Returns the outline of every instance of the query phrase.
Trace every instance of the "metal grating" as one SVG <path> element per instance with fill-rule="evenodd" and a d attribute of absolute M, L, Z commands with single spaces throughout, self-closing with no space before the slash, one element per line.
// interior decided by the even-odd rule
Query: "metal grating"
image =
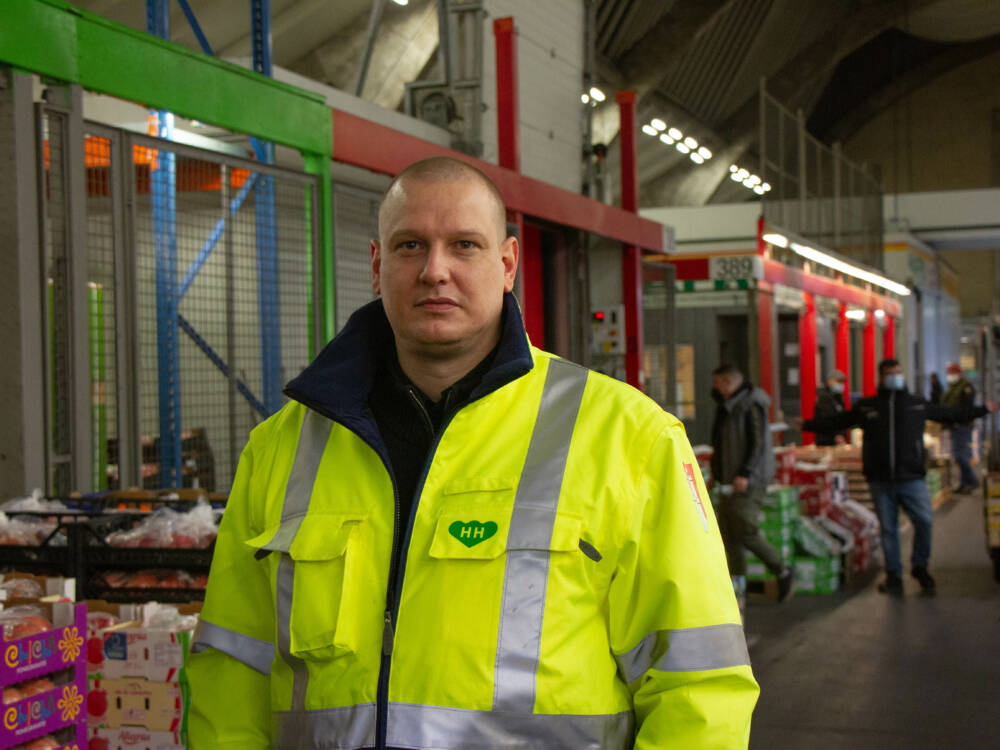
<path fill-rule="evenodd" d="M 282 386 L 308 364 L 312 291 L 313 217 L 311 178 L 275 170 L 262 171 L 254 164 L 175 146 L 169 142 L 137 137 L 132 153 L 139 370 L 139 428 L 142 435 L 142 482 L 147 487 L 179 485 L 227 491 L 240 449 L 252 427 L 283 405 Z"/>
<path fill-rule="evenodd" d="M 43 110 L 40 120 L 42 142 L 40 196 L 42 232 L 45 337 L 47 425 L 47 452 L 48 492 L 66 496 L 73 488 L 72 454 L 73 438 L 71 327 L 71 294 L 67 151 L 67 119 L 65 114 Z"/>
<path fill-rule="evenodd" d="M 93 489 L 118 488 L 118 455 L 117 355 L 116 316 L 118 312 L 118 297 L 116 283 L 114 199 L 112 184 L 113 169 L 111 141 L 104 137 L 89 135 L 85 138 L 86 198 L 86 229 L 87 293 L 89 355 L 91 452 L 90 469 Z"/>
<path fill-rule="evenodd" d="M 336 297 L 336 319 L 337 331 L 341 329 L 355 310 L 374 299 L 371 280 L 370 239 L 377 237 L 377 220 L 380 195 L 343 185 L 335 184 L 333 188 Z"/>

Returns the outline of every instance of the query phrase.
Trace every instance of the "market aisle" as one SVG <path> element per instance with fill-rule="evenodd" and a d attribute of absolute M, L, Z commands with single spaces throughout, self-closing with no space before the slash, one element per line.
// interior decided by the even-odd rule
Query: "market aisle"
<path fill-rule="evenodd" d="M 981 497 L 960 497 L 937 512 L 932 569 L 938 581 L 939 595 L 931 600 L 917 597 L 918 584 L 907 576 L 905 599 L 897 600 L 878 594 L 873 576 L 865 587 L 827 597 L 800 595 L 783 605 L 754 599 L 748 612 L 748 636 L 760 636 L 750 651 L 755 673 L 763 691 L 752 723 L 751 750 L 923 750 L 995 748 L 998 736 L 996 722 L 1000 684 L 1000 584 L 996 583 L 984 547 Z"/>

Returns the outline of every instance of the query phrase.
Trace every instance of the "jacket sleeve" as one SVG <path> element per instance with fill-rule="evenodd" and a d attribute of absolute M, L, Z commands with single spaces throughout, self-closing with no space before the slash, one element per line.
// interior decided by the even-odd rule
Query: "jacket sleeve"
<path fill-rule="evenodd" d="M 697 750 L 747 748 L 751 717 L 760 690 L 751 671 L 744 635 L 716 519 L 696 461 L 681 424 L 672 420 L 659 435 L 643 475 L 635 482 L 636 501 L 609 594 L 609 631 L 620 674 L 632 693 L 637 724 L 635 750 Z"/>
<path fill-rule="evenodd" d="M 253 460 L 249 445 L 242 454 L 216 542 L 203 611 L 193 639 L 188 671 L 191 693 L 189 720 L 189 747 L 193 750 L 264 750 L 271 747 L 270 722 L 269 670 L 275 653 L 274 639 L 275 627 L 274 601 L 265 565 L 255 559 L 245 541 L 253 536 L 249 522 Z"/>
<path fill-rule="evenodd" d="M 826 433 L 835 433 L 861 425 L 861 411 L 855 407 L 850 410 L 823 417 L 817 417 L 803 422 L 802 427 L 803 431 Z"/>
<path fill-rule="evenodd" d="M 763 461 L 763 454 L 766 449 L 769 437 L 767 421 L 763 407 L 755 403 L 750 406 L 745 425 L 745 451 L 740 465 L 736 472 L 736 476 L 740 476 L 748 478 L 753 475 L 755 467 Z"/>
<path fill-rule="evenodd" d="M 985 406 L 958 406 L 950 407 L 939 404 L 926 403 L 926 417 L 931 420 L 943 423 L 964 424 L 984 416 L 990 413 Z"/>

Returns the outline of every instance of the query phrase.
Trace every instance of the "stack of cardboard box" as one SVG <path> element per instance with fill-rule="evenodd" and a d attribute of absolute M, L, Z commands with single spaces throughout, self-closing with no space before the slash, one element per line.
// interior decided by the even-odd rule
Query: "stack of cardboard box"
<path fill-rule="evenodd" d="M 124 750 L 139 747 L 161 750 L 184 750 L 186 743 L 186 724 L 189 692 L 185 667 L 189 653 L 191 630 L 158 627 L 150 624 L 155 618 L 157 605 L 113 605 L 106 602 L 91 602 L 92 612 L 104 612 L 121 621 L 117 626 L 101 627 L 100 618 L 92 615 L 92 626 L 88 636 L 88 720 L 90 735 L 90 747 L 102 750 Z M 201 605 L 180 605 L 180 613 L 186 615 L 196 614 Z"/>

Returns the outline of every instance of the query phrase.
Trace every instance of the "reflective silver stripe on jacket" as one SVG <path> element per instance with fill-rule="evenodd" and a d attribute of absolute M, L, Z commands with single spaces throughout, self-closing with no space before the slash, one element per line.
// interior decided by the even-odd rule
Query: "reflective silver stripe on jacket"
<path fill-rule="evenodd" d="M 290 647 L 290 629 L 295 563 L 288 554 L 288 550 L 302 519 L 307 513 L 320 462 L 330 435 L 332 422 L 309 408 L 304 416 L 293 464 L 288 481 L 282 510 L 281 527 L 266 548 L 282 550 L 277 574 L 276 613 L 278 636 L 277 647 L 283 659 L 293 671 L 292 711 L 303 710 L 305 705 L 305 695 L 308 682 L 308 670 L 304 661 L 292 655 Z"/>
<path fill-rule="evenodd" d="M 578 750 L 627 750 L 633 746 L 634 721 L 632 712 L 604 715 L 519 715 L 422 705 L 389 703 L 386 745 L 393 747 L 433 750 L 467 750 L 477 748 L 515 747 L 526 750 L 552 750 L 557 747 Z M 375 704 L 363 704 L 350 707 L 298 712 L 279 712 L 274 714 L 275 735 L 271 746 L 275 750 L 353 750 L 375 746 Z"/>
<path fill-rule="evenodd" d="M 374 703 L 310 711 L 273 712 L 272 750 L 353 750 L 375 747 L 376 707 Z"/>
<path fill-rule="evenodd" d="M 622 676 L 626 683 L 630 683 L 642 676 L 649 669 L 671 672 L 701 671 L 741 666 L 750 664 L 743 628 L 736 624 L 723 624 L 705 627 L 659 631 L 650 634 L 629 652 L 616 657 Z"/>
<path fill-rule="evenodd" d="M 199 653 L 210 647 L 226 654 L 265 675 L 269 674 L 274 657 L 275 647 L 273 643 L 257 639 L 212 623 L 201 617 L 194 632 L 190 649 L 192 653 Z"/>
<path fill-rule="evenodd" d="M 536 420 L 515 498 L 508 537 L 504 587 L 502 596 L 495 670 L 493 710 L 531 714 L 534 710 L 536 682 L 549 564 L 550 547 L 562 481 L 574 427 L 586 384 L 588 371 L 568 361 L 550 360 Z"/>

